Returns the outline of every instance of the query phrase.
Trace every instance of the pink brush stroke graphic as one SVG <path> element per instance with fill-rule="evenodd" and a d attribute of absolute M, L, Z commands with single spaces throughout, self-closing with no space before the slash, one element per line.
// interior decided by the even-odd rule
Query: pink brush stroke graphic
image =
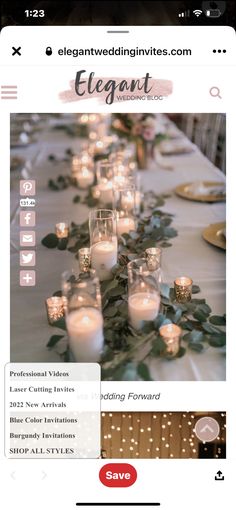
<path fill-rule="evenodd" d="M 167 97 L 172 94 L 173 88 L 173 82 L 169 80 L 161 79 L 155 79 L 151 78 L 149 82 L 149 86 L 153 88 L 147 95 L 142 91 L 137 90 L 133 92 L 128 91 L 122 92 L 116 89 L 114 100 L 114 102 L 124 102 L 119 100 L 118 100 L 117 96 L 150 96 L 158 96 Z M 69 83 L 70 89 L 59 92 L 59 99 L 64 103 L 68 103 L 97 98 L 101 102 L 106 103 L 106 98 L 109 92 L 105 91 L 99 92 L 95 91 L 91 95 L 86 89 L 83 96 L 76 95 L 75 86 L 75 80 L 71 80 Z M 132 79 L 137 79 L 139 78 L 121 77 L 95 77 L 93 84 L 93 88 L 95 88 L 97 82 L 100 80 L 108 81 L 109 80 L 115 80 L 117 83 L 126 80 L 128 84 Z"/>

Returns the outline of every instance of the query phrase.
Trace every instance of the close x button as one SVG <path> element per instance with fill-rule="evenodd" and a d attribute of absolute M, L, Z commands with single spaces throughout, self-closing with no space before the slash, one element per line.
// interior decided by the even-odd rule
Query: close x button
<path fill-rule="evenodd" d="M 21 47 L 17 47 L 17 48 L 13 46 L 12 49 L 12 56 L 16 56 L 15 55 L 21 56 Z"/>
<path fill-rule="evenodd" d="M 99 473 L 99 478 L 102 484 L 108 487 L 128 487 L 132 485 L 136 482 L 137 476 L 137 472 L 135 468 L 131 465 L 127 463 L 111 463 L 104 465 L 101 469 Z"/>

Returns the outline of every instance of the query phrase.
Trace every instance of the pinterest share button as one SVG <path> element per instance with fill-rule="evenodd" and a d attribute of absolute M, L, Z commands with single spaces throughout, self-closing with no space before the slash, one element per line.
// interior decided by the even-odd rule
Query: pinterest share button
<path fill-rule="evenodd" d="M 137 472 L 135 468 L 131 465 L 127 463 L 111 463 L 104 465 L 101 469 L 99 473 L 99 478 L 102 484 L 108 487 L 129 487 L 135 483 L 137 478 Z"/>

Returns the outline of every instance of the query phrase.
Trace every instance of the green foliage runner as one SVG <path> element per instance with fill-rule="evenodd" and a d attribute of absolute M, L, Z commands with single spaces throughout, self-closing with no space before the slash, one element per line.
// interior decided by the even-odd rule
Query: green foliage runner
<path fill-rule="evenodd" d="M 144 193 L 145 212 L 140 216 L 137 230 L 123 235 L 119 247 L 119 254 L 118 263 L 113 269 L 113 279 L 101 283 L 105 346 L 101 360 L 102 370 L 102 380 L 152 380 L 146 359 L 165 357 L 166 346 L 159 334 L 159 329 L 162 325 L 173 322 L 182 328 L 183 332 L 181 347 L 177 355 L 178 359 L 186 354 L 187 349 L 203 354 L 209 346 L 217 348 L 225 347 L 226 335 L 225 331 L 226 317 L 214 315 L 206 300 L 193 297 L 190 302 L 183 304 L 176 302 L 174 289 L 165 284 L 161 284 L 161 306 L 159 315 L 154 322 L 146 322 L 140 332 L 135 331 L 130 325 L 128 320 L 127 271 L 127 263 L 138 256 L 142 256 L 148 247 L 159 246 L 167 249 L 171 244 L 170 239 L 177 236 L 177 232 L 171 225 L 174 216 L 158 209 L 163 206 L 168 195 L 157 195 L 152 192 Z M 49 249 L 67 249 L 77 257 L 79 249 L 89 245 L 89 238 L 88 221 L 80 225 L 72 223 L 68 239 L 58 240 L 55 234 L 51 233 L 42 239 L 42 244 Z M 48 348 L 56 348 L 64 361 L 70 361 L 70 356 L 67 340 L 65 319 L 61 319 L 52 326 L 61 329 L 65 333 L 52 335 L 47 345 Z M 200 289 L 197 285 L 193 285 L 193 296 L 199 293 Z M 86 204 L 91 197 L 87 195 L 83 200 Z M 57 291 L 53 295 L 61 295 L 61 291 Z"/>

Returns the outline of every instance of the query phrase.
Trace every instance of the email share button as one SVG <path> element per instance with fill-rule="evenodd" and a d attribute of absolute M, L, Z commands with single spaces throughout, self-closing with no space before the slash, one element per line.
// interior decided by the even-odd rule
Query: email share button
<path fill-rule="evenodd" d="M 36 239 L 34 231 L 21 231 L 20 234 L 20 246 L 35 246 Z"/>

